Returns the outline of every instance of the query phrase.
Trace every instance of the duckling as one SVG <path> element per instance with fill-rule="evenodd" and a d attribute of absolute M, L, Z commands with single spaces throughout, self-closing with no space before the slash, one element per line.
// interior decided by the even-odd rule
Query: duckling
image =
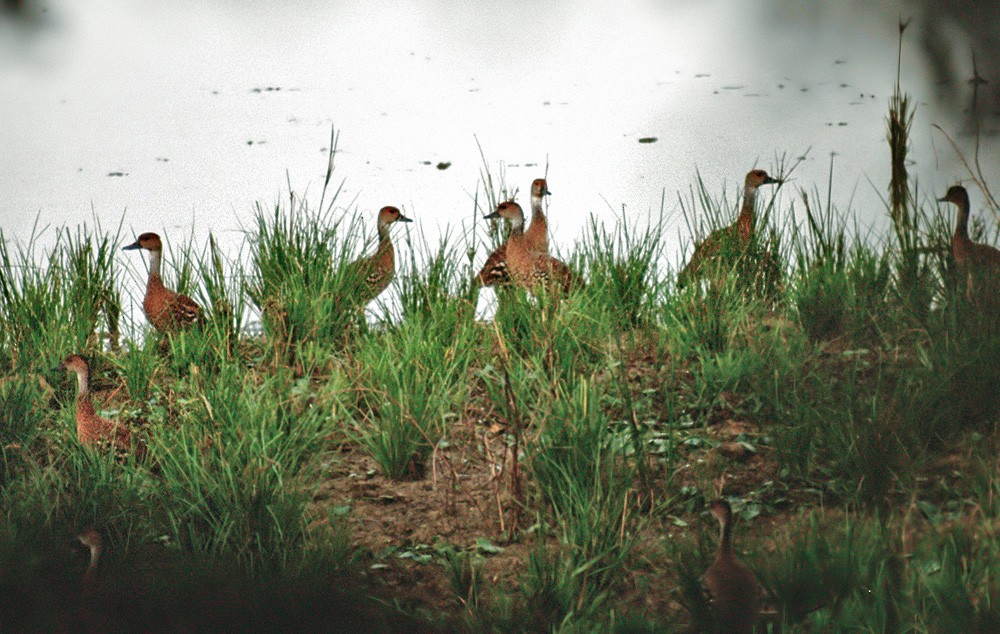
<path fill-rule="evenodd" d="M 516 202 L 508 201 L 499 204 L 495 212 L 486 216 L 485 219 L 504 218 L 511 222 L 511 233 L 506 244 L 506 259 L 509 273 L 516 284 L 529 290 L 542 286 L 548 287 L 550 291 L 558 289 L 564 292 L 583 287 L 583 280 L 564 263 L 549 255 L 531 250 L 523 232 L 524 219 L 523 210 Z"/>
<path fill-rule="evenodd" d="M 169 334 L 188 327 L 196 323 L 204 323 L 204 314 L 199 305 L 188 296 L 176 292 L 164 286 L 160 271 L 162 252 L 162 241 L 157 233 L 148 232 L 140 235 L 134 243 L 123 247 L 123 250 L 146 249 L 150 254 L 150 266 L 143 306 L 146 316 L 156 329 L 163 333 Z"/>
<path fill-rule="evenodd" d="M 132 447 L 131 431 L 123 424 L 119 424 L 97 415 L 93 405 L 89 387 L 90 365 L 86 358 L 78 354 L 71 354 L 55 369 L 76 372 L 78 383 L 78 389 L 76 418 L 78 439 L 80 443 L 92 447 L 110 445 L 119 453 L 128 453 Z"/>
<path fill-rule="evenodd" d="M 989 296 L 996 292 L 1000 278 L 1000 250 L 989 245 L 974 242 L 969 238 L 968 227 L 970 208 L 968 192 L 963 186 L 956 185 L 949 188 L 945 196 L 939 199 L 939 202 L 950 202 L 958 206 L 958 215 L 951 245 L 952 254 L 958 268 L 966 278 L 966 297 L 978 305 L 981 299 L 995 299 Z M 975 286 L 982 281 L 985 286 L 977 291 Z"/>
<path fill-rule="evenodd" d="M 754 625 L 759 617 L 763 602 L 764 594 L 753 573 L 747 565 L 737 558 L 732 545 L 732 511 L 729 502 L 720 498 L 709 504 L 709 512 L 719 521 L 720 529 L 719 544 L 715 559 L 704 575 L 703 582 L 705 591 L 710 604 L 717 632 L 735 633 L 752 632 Z"/>
<path fill-rule="evenodd" d="M 357 281 L 357 299 L 363 306 L 373 300 L 387 288 L 395 274 L 394 248 L 389 233 L 389 226 L 396 221 L 405 222 L 413 221 L 402 214 L 398 208 L 391 206 L 385 206 L 378 212 L 377 227 L 379 243 L 375 254 L 358 259 L 346 265 L 346 271 L 347 279 Z"/>
<path fill-rule="evenodd" d="M 523 233 L 529 250 L 547 255 L 548 251 L 547 220 L 543 208 L 544 197 L 552 193 L 548 190 L 546 179 L 540 178 L 532 181 L 531 194 L 532 216 L 530 227 L 524 232 L 523 225 L 518 231 L 518 236 Z M 509 283 L 509 278 L 506 260 L 506 253 L 507 245 L 505 241 L 489 257 L 475 279 L 481 286 L 503 285 Z M 512 226 L 511 236 L 515 231 Z"/>
<path fill-rule="evenodd" d="M 781 180 L 769 176 L 765 170 L 755 169 L 746 174 L 743 199 L 741 210 L 734 224 L 713 231 L 705 240 L 696 246 L 693 254 L 687 265 L 683 268 L 678 277 L 678 286 L 682 287 L 693 278 L 700 277 L 702 268 L 709 261 L 717 260 L 728 249 L 738 249 L 737 253 L 743 253 L 751 244 L 755 227 L 755 203 L 758 187 L 768 184 L 782 184 Z"/>

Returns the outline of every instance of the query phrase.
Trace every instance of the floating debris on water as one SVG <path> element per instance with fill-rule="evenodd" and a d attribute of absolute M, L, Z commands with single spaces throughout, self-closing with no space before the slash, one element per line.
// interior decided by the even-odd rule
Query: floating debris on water
<path fill-rule="evenodd" d="M 112 171 L 107 174 L 108 177 L 123 177 L 128 175 L 128 173 L 127 172 L 117 171 Z"/>
<path fill-rule="evenodd" d="M 652 137 L 642 137 L 638 139 L 638 142 L 643 144 L 647 144 L 654 143 L 658 141 L 658 138 L 654 136 L 650 136 Z"/>
<path fill-rule="evenodd" d="M 438 170 L 444 170 L 448 169 L 451 165 L 451 164 L 450 160 L 449 162 L 439 162 L 436 166 Z"/>

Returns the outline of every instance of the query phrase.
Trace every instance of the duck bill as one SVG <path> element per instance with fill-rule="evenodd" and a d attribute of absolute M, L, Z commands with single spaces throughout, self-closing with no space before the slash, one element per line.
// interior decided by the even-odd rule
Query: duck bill
<path fill-rule="evenodd" d="M 398 221 L 403 222 L 412 222 L 412 219 L 401 214 L 400 214 L 397 219 Z"/>
<path fill-rule="evenodd" d="M 784 182 L 780 179 L 775 178 L 768 176 L 764 178 L 763 184 L 780 184 Z"/>
<path fill-rule="evenodd" d="M 495 211 L 483 217 L 484 219 L 489 220 L 497 219 L 501 218 L 500 214 Z"/>
<path fill-rule="evenodd" d="M 141 249 L 141 246 L 138 240 L 133 243 L 123 247 L 122 249 L 123 251 L 130 250 L 136 250 Z"/>

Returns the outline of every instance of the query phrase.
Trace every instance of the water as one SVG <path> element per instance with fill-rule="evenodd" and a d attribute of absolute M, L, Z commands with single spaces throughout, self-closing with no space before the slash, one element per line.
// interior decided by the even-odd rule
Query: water
<path fill-rule="evenodd" d="M 699 170 L 711 191 L 735 193 L 749 167 L 774 168 L 776 155 L 807 156 L 783 201 L 795 201 L 794 187 L 826 187 L 831 154 L 836 154 L 833 202 L 856 210 L 862 225 L 884 222 L 883 197 L 889 174 L 884 114 L 896 75 L 898 14 L 916 16 L 903 44 L 902 85 L 919 103 L 912 140 L 914 167 L 926 195 L 942 192 L 966 173 L 934 123 L 942 125 L 970 154 L 971 51 L 980 41 L 964 19 L 933 17 L 946 3 L 798 3 L 787 0 L 676 2 L 516 2 L 498 10 L 488 2 L 334 3 L 300 0 L 276 3 L 163 1 L 37 0 L 31 20 L 0 19 L 0 215 L 6 237 L 24 240 L 37 217 L 43 225 L 73 225 L 99 218 L 106 228 L 123 222 L 126 235 L 151 230 L 203 243 L 211 229 L 227 249 L 237 244 L 258 200 L 270 207 L 291 187 L 319 198 L 332 124 L 342 133 L 334 180 L 346 179 L 342 201 L 370 215 L 386 203 L 399 206 L 433 238 L 442 226 L 471 225 L 481 146 L 490 166 L 524 194 L 532 179 L 549 172 L 552 244 L 565 250 L 580 236 L 590 213 L 609 221 L 622 209 L 638 218 L 659 210 L 664 191 L 672 262 L 688 234 L 676 202 Z M 932 31 L 945 31 L 958 72 L 946 88 L 924 44 Z M 981 159 L 992 176 L 1000 163 L 995 116 L 986 113 Z M 996 85 L 998 65 L 980 49 L 979 72 Z"/>

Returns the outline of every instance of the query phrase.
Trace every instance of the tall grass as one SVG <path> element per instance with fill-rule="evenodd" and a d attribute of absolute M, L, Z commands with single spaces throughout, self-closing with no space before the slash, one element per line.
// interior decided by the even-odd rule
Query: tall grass
<path fill-rule="evenodd" d="M 8 372 L 44 367 L 57 357 L 75 351 L 100 350 L 107 336 L 117 346 L 120 311 L 118 276 L 113 257 L 119 234 L 107 235 L 98 224 L 93 230 L 82 226 L 74 232 L 61 228 L 55 232 L 54 245 L 45 253 L 35 251 L 43 234 L 35 230 L 26 244 L 12 248 L 0 229 L 0 368 Z M 43 359 L 35 351 L 44 351 Z"/>
<path fill-rule="evenodd" d="M 636 521 L 628 501 L 632 484 L 631 471 L 624 463 L 624 444 L 614 440 L 613 431 L 590 389 L 591 381 L 581 380 L 555 402 L 553 415 L 537 430 L 530 434 L 533 438 L 527 449 L 530 471 L 540 499 L 551 514 L 551 522 L 560 544 L 556 549 L 542 548 L 532 556 L 524 582 L 524 593 L 530 610 L 551 627 L 582 616 L 592 617 L 615 585 L 622 579 L 623 565 L 630 552 Z"/>
<path fill-rule="evenodd" d="M 263 327 L 277 364 L 294 363 L 297 347 L 308 340 L 336 346 L 342 345 L 364 324 L 353 287 L 356 282 L 341 274 L 344 265 L 351 260 L 362 232 L 359 216 L 334 215 L 333 199 L 326 210 L 312 210 L 305 200 L 296 200 L 293 194 L 287 207 L 276 205 L 272 213 L 267 212 L 258 204 L 256 212 L 256 229 L 247 236 L 254 249 L 251 256 L 252 271 L 247 292 L 261 315 Z"/>
<path fill-rule="evenodd" d="M 988 631 L 996 628 L 997 485 L 993 437 L 1000 418 L 1000 342 L 996 317 L 964 300 L 947 249 L 951 221 L 923 203 L 905 164 L 914 111 L 898 89 L 888 122 L 894 169 L 884 234 L 860 232 L 850 214 L 818 191 L 762 209 L 756 244 L 706 284 L 676 289 L 662 244 L 668 224 L 662 209 L 644 225 L 622 215 L 610 227 L 593 220 L 567 260 L 584 273 L 588 287 L 565 298 L 509 292 L 490 323 L 473 319 L 476 232 L 447 232 L 435 244 L 418 231 L 407 235 L 393 290 L 378 302 L 387 317 L 369 324 L 342 266 L 370 248 L 370 219 L 338 205 L 337 191 L 325 189 L 317 206 L 293 194 L 272 208 L 257 205 L 244 252 L 227 260 L 211 238 L 204 252 L 188 242 L 170 250 L 179 289 L 195 295 L 207 311 L 207 326 L 170 337 L 165 347 L 143 345 L 121 308 L 116 239 L 97 230 L 55 231 L 55 245 L 42 253 L 39 233 L 21 247 L 0 239 L 0 563 L 29 571 L 24 582 L 0 575 L 0 588 L 12 596 L 43 595 L 46 575 L 59 592 L 76 592 L 83 563 L 65 542 L 89 524 L 105 534 L 121 568 L 148 556 L 185 591 L 232 583 L 240 597 L 260 597 L 269 584 L 333 584 L 354 554 L 315 491 L 344 444 L 372 459 L 390 480 L 423 479 L 451 444 L 474 438 L 457 473 L 480 469 L 499 519 L 495 538 L 531 545 L 504 585 L 484 561 L 458 555 L 469 544 L 435 544 L 446 559 L 445 573 L 466 623 L 562 631 L 710 624 L 699 583 L 716 545 L 700 503 L 714 487 L 742 500 L 739 549 L 772 595 L 774 627 L 815 631 L 867 630 Z M 70 351 L 93 356 L 93 387 L 105 415 L 137 425 L 150 444 L 149 462 L 122 464 L 73 440 L 73 377 L 44 370 Z M 698 233 L 732 222 L 734 207 L 699 177 L 680 206 Z M 491 206 L 512 192 L 485 167 L 473 204 Z M 754 446 L 742 459 L 720 452 L 729 428 L 745 429 L 735 443 Z M 642 603 L 635 595 L 656 586 L 648 610 L 627 622 L 620 617 Z M 122 349 L 109 354 L 101 338 L 118 330 L 127 335 Z M 241 332 L 255 310 L 261 315 L 262 337 Z M 224 572 L 203 575 L 192 561 Z"/>
<path fill-rule="evenodd" d="M 448 436 L 450 428 L 459 417 L 468 391 L 468 370 L 473 358 L 478 334 L 470 324 L 455 323 L 454 306 L 445 306 L 442 311 L 453 326 L 445 331 L 434 319 L 437 315 L 413 318 L 379 337 L 369 337 L 360 343 L 356 355 L 356 384 L 360 387 L 356 418 L 357 440 L 368 449 L 387 475 L 397 479 L 406 475 L 422 477 L 429 456 L 436 445 Z"/>
<path fill-rule="evenodd" d="M 161 427 L 152 447 L 164 478 L 162 511 L 172 537 L 186 549 L 209 554 L 229 553 L 252 566 L 287 566 L 289 557 L 304 548 L 304 511 L 310 492 L 293 484 L 332 426 L 324 411 L 288 394 L 292 378 L 287 370 L 270 377 L 246 377 L 241 367 L 223 366 L 213 384 L 196 386 L 200 403 L 186 412 L 178 428 Z"/>

